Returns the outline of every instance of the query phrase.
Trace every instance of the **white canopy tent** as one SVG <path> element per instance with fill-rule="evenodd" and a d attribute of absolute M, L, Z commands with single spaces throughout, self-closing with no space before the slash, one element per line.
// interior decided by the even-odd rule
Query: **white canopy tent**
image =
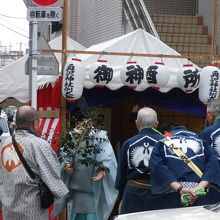
<path fill-rule="evenodd" d="M 25 56 L 8 65 L 0 70 L 0 75 L 1 79 L 0 82 L 0 102 L 2 102 L 8 98 L 13 98 L 17 100 L 22 103 L 25 103 L 29 101 L 29 76 L 25 74 L 25 63 L 28 57 L 28 55 Z M 38 76 L 37 82 L 38 86 L 38 88 L 48 83 L 50 83 L 54 84 L 59 76 Z M 72 50 L 84 50 L 85 48 L 80 44 L 70 38 L 68 38 L 67 45 L 67 49 Z M 61 36 L 49 42 L 49 46 L 50 45 L 52 49 L 62 49 L 62 38 Z M 60 65 L 61 63 L 61 54 L 55 53 L 55 55 L 59 63 Z M 12 103 L 18 103 L 13 100 Z"/>
<path fill-rule="evenodd" d="M 95 86 L 95 85 L 91 80 L 89 76 L 89 69 L 91 65 L 99 59 L 107 59 L 108 65 L 112 67 L 114 71 L 112 81 L 105 85 L 110 89 L 114 90 L 118 89 L 124 86 L 120 76 L 120 71 L 122 67 L 129 61 L 135 61 L 145 69 L 156 62 L 163 62 L 168 67 L 170 78 L 166 86 L 160 89 L 161 92 L 166 92 L 175 87 L 179 87 L 177 80 L 177 71 L 185 64 L 194 64 L 186 59 L 180 58 L 167 58 L 139 57 L 137 56 L 133 57 L 113 55 L 100 56 L 96 55 L 83 54 L 78 56 L 83 62 L 86 66 L 86 73 L 84 85 L 85 88 L 89 89 Z M 106 42 L 91 46 L 84 51 L 96 51 L 128 53 L 156 54 L 171 55 L 181 55 L 158 39 L 153 36 L 142 29 L 137 29 L 137 30 L 122 36 L 113 39 Z M 145 85 L 141 85 L 136 88 L 137 91 L 142 91 L 149 87 Z M 193 66 L 199 69 L 196 65 Z"/>
<path fill-rule="evenodd" d="M 185 64 L 193 64 L 186 59 L 178 58 L 162 58 L 134 56 L 133 57 L 125 56 L 107 55 L 103 56 L 88 54 L 78 54 L 77 57 L 81 59 L 83 64 L 86 66 L 86 71 L 84 83 L 84 88 L 90 89 L 96 86 L 89 76 L 89 70 L 92 64 L 93 64 L 99 59 L 106 59 L 108 63 L 113 69 L 114 71 L 112 80 L 105 86 L 111 90 L 116 90 L 124 86 L 120 76 L 120 71 L 123 66 L 125 66 L 128 61 L 135 61 L 146 70 L 148 66 L 152 65 L 156 62 L 164 62 L 168 69 L 169 81 L 165 86 L 160 88 L 159 92 L 167 92 L 173 88 L 179 87 L 177 79 L 178 70 Z M 141 29 L 139 29 L 130 33 L 90 47 L 86 51 L 112 52 L 129 53 L 155 54 L 174 55 L 181 55 L 158 39 Z M 1 102 L 9 97 L 12 97 L 23 103 L 29 101 L 28 89 L 29 77 L 24 74 L 25 70 L 25 63 L 28 57 L 26 56 L 0 70 L 0 75 L 2 79 L 0 83 L 0 102 Z M 58 76 L 38 76 L 38 89 L 50 83 L 53 85 L 57 80 Z M 68 39 L 68 50 L 85 50 L 83 46 L 69 38 Z M 58 37 L 49 43 L 52 49 L 62 49 L 62 37 Z M 150 86 L 143 83 L 134 89 L 141 92 Z M 61 53 L 54 53 L 59 63 L 61 63 Z M 68 61 L 74 55 L 68 54 Z M 194 67 L 199 68 L 195 64 Z"/>

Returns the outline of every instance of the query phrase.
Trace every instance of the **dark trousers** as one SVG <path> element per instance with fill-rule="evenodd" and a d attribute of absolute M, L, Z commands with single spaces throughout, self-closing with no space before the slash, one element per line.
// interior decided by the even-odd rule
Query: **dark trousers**
<path fill-rule="evenodd" d="M 125 189 L 123 197 L 122 202 L 120 213 L 120 214 L 124 214 L 136 212 L 147 211 L 161 209 L 165 208 L 164 207 L 164 203 L 162 198 L 161 195 L 152 195 L 151 190 L 143 189 L 144 188 L 139 188 L 127 185 Z"/>

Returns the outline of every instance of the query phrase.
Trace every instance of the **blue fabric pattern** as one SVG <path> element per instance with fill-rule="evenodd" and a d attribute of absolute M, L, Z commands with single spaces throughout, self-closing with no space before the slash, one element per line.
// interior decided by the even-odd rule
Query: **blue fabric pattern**
<path fill-rule="evenodd" d="M 216 153 L 212 147 L 205 142 L 200 139 L 196 133 L 190 132 L 181 126 L 182 127 L 178 127 L 171 131 L 174 136 L 170 137 L 171 141 L 182 150 L 191 161 L 195 163 L 203 173 L 202 178 L 198 177 L 196 173 L 181 159 L 173 153 L 171 149 L 166 145 L 166 141 L 159 141 L 155 146 L 152 153 L 149 166 L 150 168 L 151 174 L 152 192 L 156 194 L 164 194 L 165 208 L 173 208 L 182 207 L 181 202 L 175 203 L 176 200 L 180 201 L 180 195 L 175 192 L 171 193 L 167 193 L 170 189 L 170 183 L 175 182 L 193 182 L 198 183 L 203 180 L 211 183 L 220 186 L 220 169 Z M 220 193 L 213 189 L 218 196 L 216 199 L 211 198 L 213 194 L 209 193 L 205 196 L 199 197 L 194 205 L 207 205 L 209 201 L 216 202 L 220 201 Z"/>
<path fill-rule="evenodd" d="M 131 138 L 125 141 L 122 146 L 119 154 L 118 165 L 115 187 L 119 190 L 120 197 L 123 197 L 121 210 L 120 214 L 130 213 L 135 212 L 152 210 L 156 209 L 160 206 L 162 201 L 160 196 L 152 195 L 150 190 L 135 187 L 126 185 L 127 180 L 146 180 L 150 181 L 150 173 L 148 165 L 152 150 L 154 146 L 157 141 L 164 137 L 152 128 L 143 128 L 138 134 Z"/>

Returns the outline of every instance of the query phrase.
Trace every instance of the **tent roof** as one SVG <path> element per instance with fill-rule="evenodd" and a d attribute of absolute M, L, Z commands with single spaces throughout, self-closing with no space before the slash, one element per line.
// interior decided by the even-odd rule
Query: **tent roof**
<path fill-rule="evenodd" d="M 29 78 L 25 73 L 25 63 L 27 59 L 27 56 L 24 56 L 19 59 L 3 68 L 0 71 L 0 79 L 1 77 L 0 84 L 0 102 L 4 101 L 6 98 L 11 97 L 15 98 L 21 102 L 26 102 L 29 100 L 28 97 L 29 94 L 28 89 L 28 82 Z"/>
<path fill-rule="evenodd" d="M 3 68 L 0 71 L 0 75 L 1 79 L 0 84 L 0 103 L 9 97 L 10 97 L 14 98 L 23 103 L 28 102 L 29 100 L 29 76 L 25 74 L 25 63 L 29 55 L 25 55 L 19 59 Z M 57 80 L 57 76 L 38 76 L 38 81 L 37 79 L 38 87 L 39 87 L 44 85 L 50 83 L 54 84 Z M 67 48 L 71 50 L 81 50 L 85 49 L 84 47 L 75 41 L 70 38 L 68 38 L 67 44 Z M 61 36 L 49 42 L 50 45 L 52 49 L 61 49 L 62 47 L 62 36 Z M 55 54 L 55 55 L 59 63 L 61 63 L 61 54 Z"/>
<path fill-rule="evenodd" d="M 89 47 L 84 51 L 101 51 L 110 52 L 133 53 L 153 54 L 176 55 L 181 55 L 158 39 L 153 36 L 142 29 L 139 29 L 127 34 L 99 44 Z M 107 84 L 106 87 L 112 90 L 118 89 L 124 86 L 120 76 L 120 68 L 125 65 L 129 61 L 135 61 L 139 64 L 144 68 L 157 62 L 164 62 L 168 68 L 170 76 L 170 78 L 166 86 L 160 89 L 161 92 L 167 92 L 173 88 L 178 87 L 177 78 L 177 70 L 185 64 L 194 64 L 186 59 L 180 58 L 167 58 L 143 57 L 131 57 L 125 56 L 107 55 L 100 58 L 102 59 L 106 59 L 111 67 L 113 67 L 114 72 L 112 81 Z M 85 88 L 89 89 L 95 86 L 89 77 L 89 67 L 101 57 L 97 55 L 91 55 L 83 54 L 79 56 L 87 67 L 87 70 L 84 85 Z M 148 85 L 142 83 L 142 85 L 138 86 L 136 90 L 138 91 L 142 91 L 148 88 Z M 194 66 L 200 69 L 195 64 Z"/>
<path fill-rule="evenodd" d="M 177 71 L 185 64 L 194 64 L 186 59 L 178 58 L 168 58 L 134 57 L 110 55 L 101 56 L 97 55 L 83 54 L 77 56 L 82 60 L 86 67 L 86 71 L 83 95 L 86 99 L 89 107 L 101 106 L 110 104 L 127 99 L 133 96 L 143 100 L 147 103 L 151 103 L 157 106 L 178 112 L 182 112 L 204 116 L 205 114 L 205 108 L 198 98 L 198 90 L 188 94 L 181 89 L 179 87 L 177 80 Z M 90 47 L 84 51 L 101 51 L 110 52 L 133 53 L 154 54 L 181 55 L 158 39 L 141 29 L 139 29 L 130 33 Z M 121 67 L 131 60 L 132 61 L 136 61 L 145 69 L 156 62 L 160 62 L 163 61 L 168 68 L 170 76 L 169 80 L 166 86 L 162 88 L 158 91 L 151 88 L 146 84 L 137 87 L 135 90 L 127 88 L 121 80 L 120 73 Z M 114 70 L 113 79 L 103 88 L 97 88 L 95 84 L 91 80 L 89 76 L 89 67 L 99 59 L 106 59 L 108 63 Z M 69 104 L 69 110 L 75 107 L 75 103 Z M 200 69 L 195 64 L 194 66 Z"/>

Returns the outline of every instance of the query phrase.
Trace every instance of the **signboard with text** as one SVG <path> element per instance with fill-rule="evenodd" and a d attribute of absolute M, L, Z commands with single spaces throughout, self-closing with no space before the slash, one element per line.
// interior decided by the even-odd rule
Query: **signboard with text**
<path fill-rule="evenodd" d="M 62 8 L 58 7 L 31 7 L 27 8 L 27 20 L 30 21 L 58 21 L 62 20 Z"/>
<path fill-rule="evenodd" d="M 32 59 L 37 59 L 37 66 L 36 71 L 37 69 L 37 75 L 58 75 L 59 73 L 59 64 L 54 54 L 55 53 L 44 52 L 40 52 L 44 49 L 51 49 L 49 45 L 44 36 L 41 35 L 38 41 L 38 53 L 32 56 Z M 25 74 L 28 75 L 32 72 L 31 65 L 31 60 L 29 57 L 25 64 Z"/>

